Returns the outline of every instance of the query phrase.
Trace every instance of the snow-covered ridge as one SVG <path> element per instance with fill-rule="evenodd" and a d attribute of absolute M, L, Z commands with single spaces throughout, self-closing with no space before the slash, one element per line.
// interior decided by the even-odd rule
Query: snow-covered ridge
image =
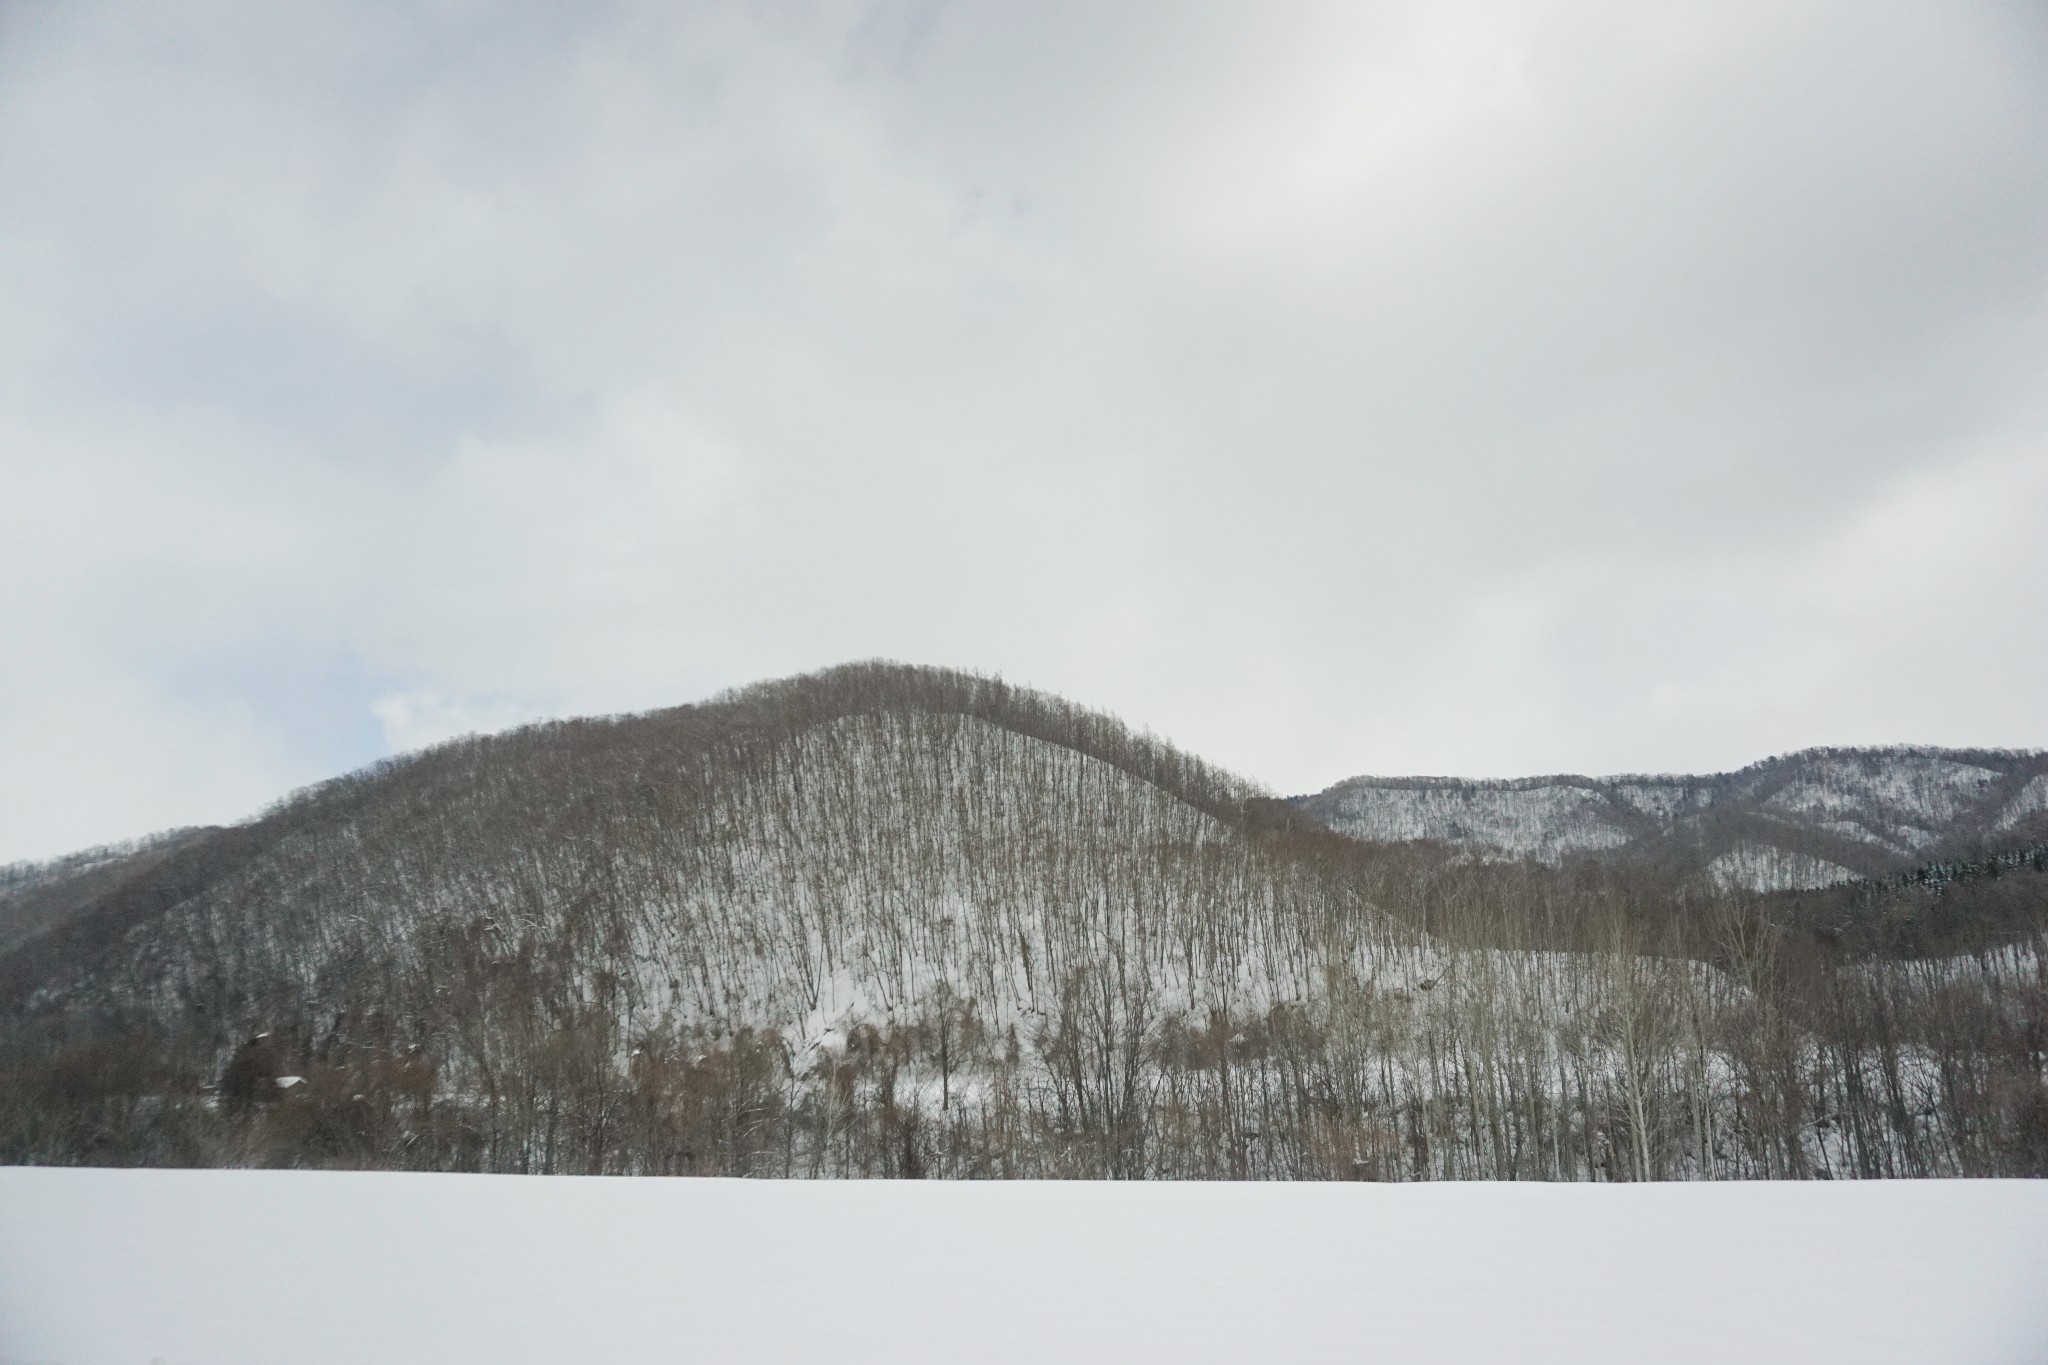
<path fill-rule="evenodd" d="M 1708 872 L 1718 883 L 1762 890 L 1803 889 L 1896 870 L 1922 857 L 2017 837 L 2048 821 L 2048 753 L 2029 751 L 1894 748 L 1816 749 L 1763 761 L 1735 772 L 1700 775 L 1549 776 L 1495 781 L 1434 777 L 1356 777 L 1294 803 L 1339 832 L 1368 841 L 1440 840 L 1484 857 L 1531 858 L 1553 865 L 1583 855 L 1639 859 Z"/>
<path fill-rule="evenodd" d="M 1363 786 L 1335 790 L 1329 803 L 1308 809 L 1348 835 L 1377 842 L 1434 839 L 1483 846 L 1555 863 L 1568 854 L 1617 847 L 1628 842 L 1629 835 L 1602 817 L 1608 801 L 1603 791 L 1558 783 L 1504 790 L 1447 786 Z"/>

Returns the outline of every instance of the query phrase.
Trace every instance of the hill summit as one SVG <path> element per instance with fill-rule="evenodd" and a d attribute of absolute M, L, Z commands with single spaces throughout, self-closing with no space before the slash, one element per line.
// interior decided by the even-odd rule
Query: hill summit
<path fill-rule="evenodd" d="M 873 662 L 744 689 L 703 704 L 459 740 L 300 792 L 249 823 L 96 852 L 0 878 L 0 1159 L 689 1174 L 1374 1178 L 1650 1178 L 1734 1175 L 2048 1173 L 2048 1094 L 2036 1045 L 2048 1013 L 2038 978 L 2048 857 L 1996 860 L 1856 902 L 1822 891 L 1767 897 L 1650 859 L 1488 859 L 1440 841 L 1363 842 L 1103 713 L 975 675 Z M 1997 933 L 1939 962 L 1889 928 L 1966 903 L 1995 906 Z M 1890 929 L 1857 939 L 1833 928 L 1844 914 Z"/>

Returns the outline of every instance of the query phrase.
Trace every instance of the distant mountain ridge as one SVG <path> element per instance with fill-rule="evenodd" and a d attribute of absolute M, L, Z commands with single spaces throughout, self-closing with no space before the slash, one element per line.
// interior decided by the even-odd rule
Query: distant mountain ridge
<path fill-rule="evenodd" d="M 1764 891 L 1811 889 L 1894 873 L 1934 859 L 2041 842 L 2048 834 L 2048 752 L 1896 746 L 1877 748 L 1817 748 L 1761 761 L 1734 772 L 1699 775 L 1546 776 L 1504 780 L 1358 776 L 1292 803 L 1337 832 L 1368 842 L 1438 841 L 1491 858 L 1531 858 L 1552 866 L 1574 857 L 1651 864 L 1678 871 L 1703 871 L 1720 884 Z"/>

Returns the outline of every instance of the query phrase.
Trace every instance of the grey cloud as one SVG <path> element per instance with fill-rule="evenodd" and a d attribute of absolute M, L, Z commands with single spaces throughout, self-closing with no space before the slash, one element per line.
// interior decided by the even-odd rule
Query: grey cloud
<path fill-rule="evenodd" d="M 997 670 L 1107 706 L 1285 791 L 1363 771 L 1708 768 L 1832 740 L 2048 744 L 2039 715 L 2047 514 L 2048 104 L 2039 13 L 2019 6 L 1609 5 L 797 6 L 73 7 L 14 12 L 0 58 L 0 571 L 10 649 L 0 669 L 0 858 L 249 811 L 287 786 L 467 725 L 676 702 L 758 677 L 874 654 Z"/>

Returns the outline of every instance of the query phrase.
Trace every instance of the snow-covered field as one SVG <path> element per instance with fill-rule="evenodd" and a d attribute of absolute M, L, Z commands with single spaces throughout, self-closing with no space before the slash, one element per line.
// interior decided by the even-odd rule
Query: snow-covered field
<path fill-rule="evenodd" d="M 2048 1360 L 2048 1181 L 1588 1186 L 1482 1185 L 803 1183 L 260 1172 L 110 1171 L 0 1168 L 0 1359 L 15 1365 L 254 1365 L 258 1362 L 537 1365 L 622 1361 L 1296 1361 L 2019 1362 Z"/>

